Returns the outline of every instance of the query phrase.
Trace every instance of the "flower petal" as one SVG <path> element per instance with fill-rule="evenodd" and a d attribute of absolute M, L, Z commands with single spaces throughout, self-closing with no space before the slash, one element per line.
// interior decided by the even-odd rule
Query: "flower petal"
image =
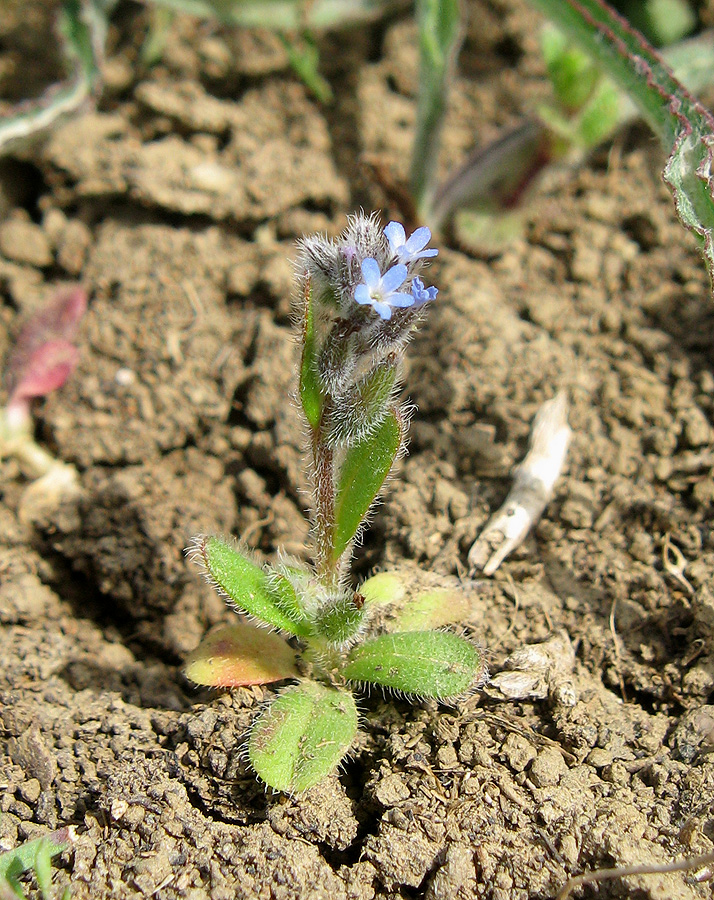
<path fill-rule="evenodd" d="M 405 245 L 406 239 L 405 228 L 398 222 L 392 220 L 384 229 L 384 233 L 394 250 L 396 250 Z"/>
<path fill-rule="evenodd" d="M 379 302 L 374 302 L 374 309 L 380 316 L 383 320 L 387 320 L 391 319 L 392 313 L 391 307 L 387 303 Z"/>
<path fill-rule="evenodd" d="M 431 230 L 426 226 L 421 226 L 415 230 L 406 242 L 406 249 L 410 254 L 414 254 L 420 251 L 428 244 L 431 239 Z"/>
<path fill-rule="evenodd" d="M 400 293 L 391 293 L 386 299 L 390 306 L 400 308 L 410 307 L 414 304 L 415 298 L 412 294 Z"/>
<path fill-rule="evenodd" d="M 394 291 L 403 284 L 407 276 L 407 269 L 405 265 L 401 264 L 397 264 L 388 270 L 382 277 L 381 282 L 382 290 L 387 294 Z"/>
<path fill-rule="evenodd" d="M 374 303 L 368 287 L 364 284 L 359 284 L 355 289 L 354 299 L 359 304 L 364 305 Z"/>
<path fill-rule="evenodd" d="M 362 261 L 361 268 L 366 285 L 370 288 L 376 288 L 380 282 L 381 274 L 379 266 L 376 260 L 371 257 L 367 257 Z"/>

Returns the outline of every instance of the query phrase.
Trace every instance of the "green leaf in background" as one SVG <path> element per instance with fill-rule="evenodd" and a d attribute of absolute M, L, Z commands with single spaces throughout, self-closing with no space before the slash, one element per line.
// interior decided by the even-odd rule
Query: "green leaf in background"
<path fill-rule="evenodd" d="M 69 849 L 75 841 L 74 830 L 70 827 L 65 827 L 43 837 L 27 842 L 12 850 L 0 854 L 0 890 L 6 884 L 15 896 L 25 897 L 17 878 L 24 873 L 34 871 L 43 898 L 49 900 L 52 885 L 51 858 Z"/>
<path fill-rule="evenodd" d="M 317 354 L 314 319 L 314 307 L 311 284 L 307 283 L 304 287 L 303 351 L 300 372 L 299 393 L 303 411 L 310 426 L 314 429 L 318 427 L 322 413 L 322 393 L 320 389 L 317 365 Z"/>
<path fill-rule="evenodd" d="M 553 25 L 545 25 L 541 35 L 541 47 L 548 72 L 558 103 L 568 110 L 578 110 L 586 103 L 601 76 L 590 55 L 573 46 L 562 32 Z"/>
<path fill-rule="evenodd" d="M 196 649 L 188 656 L 184 669 L 185 674 L 193 683 L 214 687 L 232 687 L 271 683 L 289 678 L 295 678 L 299 675 L 295 660 L 295 652 L 279 635 L 245 622 L 240 622 L 234 625 L 222 627 L 207 635 Z"/>
<path fill-rule="evenodd" d="M 308 3 L 303 0 L 145 0 L 185 13 L 204 18 L 216 18 L 225 24 L 285 31 L 297 31 L 303 28 L 320 30 L 343 27 L 347 25 L 379 19 L 399 4 L 393 0 L 312 0 Z"/>
<path fill-rule="evenodd" d="M 259 716 L 252 729 L 248 746 L 250 762 L 260 778 L 272 788 L 290 793 L 305 791 L 322 780 L 336 768 L 349 749 L 357 732 L 358 716 L 353 697 L 350 693 L 312 681 L 305 681 L 288 688 Z"/>
<path fill-rule="evenodd" d="M 287 603 L 283 592 L 293 589 L 285 578 L 276 586 L 275 575 L 268 573 L 228 541 L 217 537 L 198 536 L 189 553 L 204 569 L 209 581 L 229 599 L 240 611 L 254 616 L 263 622 L 292 634 L 305 636 L 311 633 L 308 620 L 297 616 L 298 605 Z"/>
<path fill-rule="evenodd" d="M 602 0 L 531 0 L 532 4 L 543 12 L 572 39 L 578 43 L 628 95 L 655 132 L 659 135 L 670 155 L 662 177 L 672 190 L 677 211 L 683 224 L 698 236 L 714 283 L 714 186 L 712 179 L 714 140 L 714 118 L 676 79 L 644 38 Z"/>
<path fill-rule="evenodd" d="M 339 474 L 335 506 L 335 522 L 333 552 L 334 559 L 338 560 L 356 533 L 381 489 L 399 451 L 402 440 L 402 429 L 396 413 L 391 410 L 377 429 L 361 442 L 347 450 Z"/>
<path fill-rule="evenodd" d="M 430 221 L 430 205 L 440 146 L 440 137 L 446 110 L 449 83 L 453 75 L 453 70 L 462 39 L 463 30 L 458 0 L 416 0 L 416 15 L 419 34 L 420 64 L 417 120 L 410 175 L 410 183 L 413 199 L 422 221 Z"/>
<path fill-rule="evenodd" d="M 340 672 L 350 681 L 375 684 L 409 694 L 447 700 L 462 695 L 481 681 L 485 673 L 485 667 L 481 653 L 471 642 L 453 633 L 434 631 L 412 631 L 403 633 L 385 634 L 357 646 L 350 652 L 347 663 Z"/>

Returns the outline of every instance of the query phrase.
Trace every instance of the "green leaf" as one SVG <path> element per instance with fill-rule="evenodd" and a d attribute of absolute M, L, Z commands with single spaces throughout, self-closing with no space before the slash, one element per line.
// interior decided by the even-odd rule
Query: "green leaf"
<path fill-rule="evenodd" d="M 353 386 L 340 400 L 339 404 L 335 404 L 327 421 L 328 439 L 332 446 L 349 446 L 363 440 L 376 429 L 388 411 L 388 405 L 396 380 L 396 366 L 392 363 L 382 363 Z"/>
<path fill-rule="evenodd" d="M 314 429 L 318 427 L 322 413 L 323 397 L 320 389 L 317 365 L 317 356 L 312 289 L 309 283 L 305 286 L 305 307 L 303 325 L 303 349 L 300 372 L 299 393 L 302 406 L 309 425 Z"/>
<path fill-rule="evenodd" d="M 454 698 L 464 693 L 484 679 L 485 667 L 481 652 L 469 641 L 453 633 L 433 631 L 415 631 L 382 635 L 357 646 L 350 652 L 346 666 L 341 670 L 344 677 L 352 681 L 371 683 L 406 693 L 442 699 Z"/>
<path fill-rule="evenodd" d="M 340 557 L 356 533 L 381 489 L 399 451 L 402 440 L 402 430 L 396 412 L 392 410 L 373 433 L 347 451 L 339 472 L 337 493 L 335 501 L 335 524 L 333 554 L 335 560 Z"/>
<path fill-rule="evenodd" d="M 714 118 L 679 82 L 644 38 L 600 0 L 531 0 L 532 4 L 543 11 L 572 39 L 578 42 L 633 101 L 652 128 L 661 138 L 670 155 L 663 176 L 673 193 L 676 208 L 682 223 L 699 237 L 711 277 L 714 282 L 714 198 L 712 172 L 714 165 Z"/>
<path fill-rule="evenodd" d="M 299 676 L 296 664 L 295 651 L 278 635 L 248 623 L 241 623 L 222 627 L 209 634 L 188 657 L 184 669 L 185 675 L 196 684 L 214 687 L 234 687 L 269 683 Z"/>
<path fill-rule="evenodd" d="M 364 622 L 366 613 L 361 595 L 348 591 L 330 599 L 316 614 L 313 620 L 313 631 L 335 645 L 344 645 L 353 639 L 360 630 Z"/>
<path fill-rule="evenodd" d="M 19 897 L 23 896 L 17 878 L 25 872 L 34 871 L 43 897 L 48 897 L 51 885 L 51 875 L 49 864 L 51 858 L 69 849 L 75 841 L 74 833 L 70 827 L 64 827 L 46 836 L 26 842 L 15 849 L 0 854 L 0 887 L 6 882 Z"/>
<path fill-rule="evenodd" d="M 371 621 L 379 621 L 379 627 L 392 632 L 423 631 L 458 623 L 467 619 L 473 611 L 472 599 L 468 592 L 457 580 L 439 576 L 419 569 L 406 569 L 379 573 L 366 580 L 360 587 L 359 592 L 365 600 L 365 608 L 371 612 Z"/>
<path fill-rule="evenodd" d="M 350 693 L 310 681 L 305 681 L 288 688 L 259 716 L 252 729 L 248 745 L 250 762 L 260 778 L 272 788 L 290 793 L 305 791 L 321 781 L 335 769 L 349 749 L 356 735 L 358 717 L 353 697 Z"/>
<path fill-rule="evenodd" d="M 235 548 L 232 543 L 217 537 L 198 536 L 194 541 L 189 555 L 202 565 L 209 581 L 237 607 L 239 611 L 252 615 L 264 622 L 294 635 L 305 636 L 311 634 L 308 619 L 300 616 L 297 601 L 288 603 L 284 592 L 293 590 L 287 579 L 274 573 L 269 574 L 246 555 Z"/>

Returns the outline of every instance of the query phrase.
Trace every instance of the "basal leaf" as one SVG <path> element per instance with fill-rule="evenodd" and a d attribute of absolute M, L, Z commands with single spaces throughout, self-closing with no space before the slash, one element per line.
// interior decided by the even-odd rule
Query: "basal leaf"
<path fill-rule="evenodd" d="M 395 412 L 391 410 L 378 428 L 365 439 L 346 451 L 344 460 L 340 468 L 335 506 L 334 559 L 339 558 L 356 533 L 381 489 L 401 446 L 402 432 L 399 420 Z"/>
<path fill-rule="evenodd" d="M 269 574 L 227 540 L 216 537 L 198 536 L 194 542 L 189 554 L 203 566 L 209 581 L 231 601 L 239 611 L 255 616 L 263 622 L 295 635 L 305 636 L 311 633 L 307 619 L 300 617 L 297 602 L 288 603 L 284 593 L 293 589 L 286 578 L 277 583 L 275 574 Z"/>
<path fill-rule="evenodd" d="M 481 682 L 485 674 L 485 665 L 480 651 L 471 642 L 453 633 L 433 631 L 414 631 L 382 635 L 357 646 L 350 653 L 342 673 L 348 680 L 376 684 L 406 693 L 442 699 L 455 698 Z"/>
<path fill-rule="evenodd" d="M 188 657 L 184 670 L 187 677 L 196 684 L 215 687 L 232 687 L 271 683 L 289 678 L 298 677 L 294 650 L 278 635 L 244 622 L 222 627 L 207 635 L 201 643 Z"/>
<path fill-rule="evenodd" d="M 260 778 L 272 788 L 290 793 L 305 791 L 322 780 L 335 769 L 349 749 L 356 734 L 358 718 L 354 699 L 350 693 L 311 681 L 305 681 L 288 688 L 259 716 L 252 729 L 248 745 L 250 762 Z"/>

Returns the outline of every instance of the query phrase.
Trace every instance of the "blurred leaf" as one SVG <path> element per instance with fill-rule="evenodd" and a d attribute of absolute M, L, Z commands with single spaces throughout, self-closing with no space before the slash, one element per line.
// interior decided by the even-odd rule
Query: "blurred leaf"
<path fill-rule="evenodd" d="M 295 660 L 295 651 L 278 635 L 248 623 L 241 622 L 230 626 L 224 626 L 208 634 L 188 657 L 184 669 L 185 675 L 196 684 L 214 687 L 234 687 L 269 683 L 299 676 Z"/>
<path fill-rule="evenodd" d="M 335 769 L 349 749 L 357 732 L 358 713 L 351 693 L 311 681 L 305 681 L 288 688 L 259 716 L 252 729 L 248 746 L 250 762 L 260 778 L 272 788 L 290 793 L 306 791 L 326 777 Z"/>
<path fill-rule="evenodd" d="M 629 22 L 657 47 L 667 46 L 680 40 L 693 31 L 696 26 L 697 18 L 690 0 L 627 0 L 619 6 Z"/>
<path fill-rule="evenodd" d="M 601 76 L 600 72 L 594 64 L 590 55 L 571 44 L 563 33 L 553 25 L 543 27 L 541 38 L 541 46 L 546 65 L 558 103 L 568 110 L 578 110 L 586 103 Z"/>
<path fill-rule="evenodd" d="M 304 413 L 309 424 L 314 429 L 318 427 L 321 419 L 323 399 L 319 383 L 317 364 L 317 352 L 314 319 L 314 304 L 311 284 L 307 283 L 304 289 L 304 310 L 302 343 L 303 349 L 300 372 L 299 394 Z"/>
<path fill-rule="evenodd" d="M 225 24 L 285 31 L 295 31 L 305 28 L 316 30 L 325 30 L 378 19 L 400 4 L 394 0 L 311 0 L 307 3 L 303 0 L 145 0 L 185 13 L 205 18 L 216 18 Z"/>
<path fill-rule="evenodd" d="M 416 131 L 413 148 L 410 176 L 410 183 L 414 201 L 423 220 L 430 220 L 431 198 L 437 165 L 449 87 L 457 55 L 461 44 L 463 31 L 458 0 L 416 0 L 416 15 L 419 34 L 420 62 Z"/>
<path fill-rule="evenodd" d="M 321 103 L 326 104 L 331 103 L 334 97 L 330 84 L 319 71 L 319 52 L 314 40 L 309 34 L 305 33 L 300 38 L 291 38 L 285 35 L 280 36 L 287 53 L 290 65 L 306 86 Z"/>
<path fill-rule="evenodd" d="M 481 653 L 471 642 L 453 633 L 434 631 L 412 631 L 400 633 L 385 634 L 360 644 L 350 652 L 347 663 L 341 670 L 342 676 L 353 681 L 370 683 L 414 695 L 443 699 L 458 697 L 480 682 L 486 670 Z"/>

